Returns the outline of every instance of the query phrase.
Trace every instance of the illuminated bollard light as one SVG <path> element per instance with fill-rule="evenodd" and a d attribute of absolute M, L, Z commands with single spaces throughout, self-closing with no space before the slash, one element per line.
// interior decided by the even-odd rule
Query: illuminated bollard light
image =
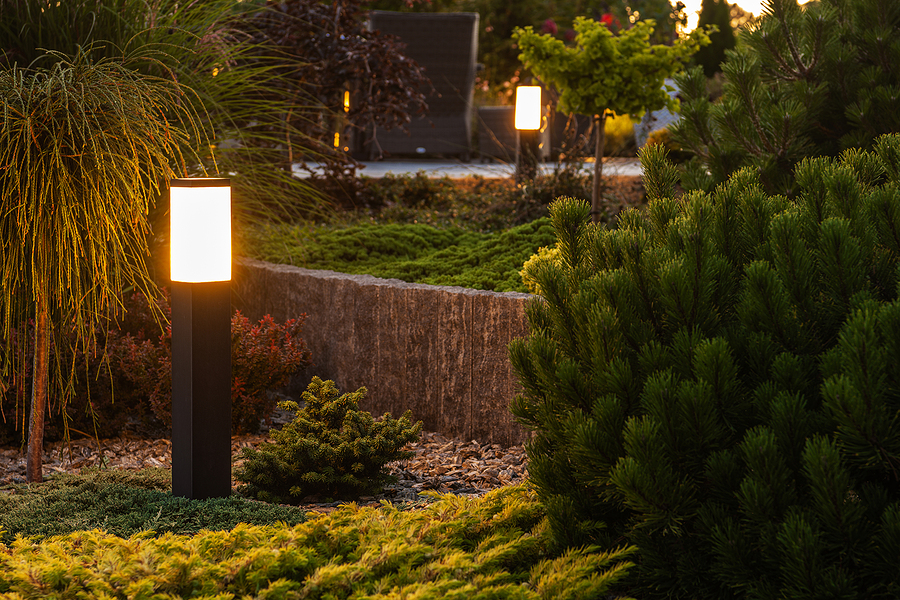
<path fill-rule="evenodd" d="M 231 195 L 230 180 L 226 178 L 172 179 L 170 188 L 172 344 L 172 494 L 195 499 L 226 497 L 231 493 L 231 244 Z"/>
<path fill-rule="evenodd" d="M 539 131 L 541 127 L 542 106 L 540 86 L 518 86 L 516 90 L 515 113 L 515 127 L 517 131 L 516 176 L 517 181 L 527 180 L 532 181 L 537 173 L 539 146 Z"/>

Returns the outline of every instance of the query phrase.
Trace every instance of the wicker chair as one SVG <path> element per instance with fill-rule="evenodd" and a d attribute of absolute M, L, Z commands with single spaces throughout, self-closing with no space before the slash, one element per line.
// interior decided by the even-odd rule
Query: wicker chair
<path fill-rule="evenodd" d="M 366 141 L 366 153 L 371 161 L 387 155 L 455 155 L 468 162 L 471 153 L 473 101 L 477 54 L 479 14 L 474 13 L 404 13 L 385 11 L 371 11 L 369 28 L 397 36 L 407 45 L 405 53 L 423 67 L 436 92 L 427 97 L 429 109 L 424 117 L 414 118 L 408 126 L 409 134 L 398 128 L 388 130 L 372 128 Z"/>

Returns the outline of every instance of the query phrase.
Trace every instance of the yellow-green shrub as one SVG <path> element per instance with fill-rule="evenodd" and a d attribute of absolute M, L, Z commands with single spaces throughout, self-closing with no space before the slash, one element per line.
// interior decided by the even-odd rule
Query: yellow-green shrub
<path fill-rule="evenodd" d="M 141 534 L 124 539 L 95 530 L 51 538 L 41 543 L 20 537 L 9 546 L 0 545 L 0 593 L 10 598 L 179 597 L 338 598 L 481 598 L 556 599 L 598 597 L 627 570 L 629 548 L 605 553 L 586 548 L 559 556 L 552 553 L 543 508 L 532 491 L 523 486 L 503 488 L 476 500 L 447 495 L 419 510 L 402 511 L 388 504 L 378 508 L 362 508 L 349 503 L 326 515 L 312 515 L 309 521 L 293 527 L 240 525 L 229 532 L 203 532 L 195 536 Z"/>

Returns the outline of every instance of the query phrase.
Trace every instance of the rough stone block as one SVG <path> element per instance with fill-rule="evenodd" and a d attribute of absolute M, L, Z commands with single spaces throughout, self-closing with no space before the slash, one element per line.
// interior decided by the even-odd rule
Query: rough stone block
<path fill-rule="evenodd" d="M 501 293 L 408 283 L 362 275 L 350 275 L 240 259 L 235 264 L 233 283 L 235 305 L 253 320 L 268 314 L 280 322 L 307 313 L 303 336 L 311 352 L 314 365 L 293 379 L 291 392 L 300 395 L 313 375 L 335 381 L 341 391 L 353 391 L 365 385 L 369 392 L 363 407 L 377 416 L 389 411 L 395 418 L 408 409 L 429 430 L 457 437 L 507 445 L 521 444 L 528 435 L 515 421 L 507 408 L 518 387 L 505 350 L 511 340 L 526 333 L 524 310 L 527 294 Z"/>

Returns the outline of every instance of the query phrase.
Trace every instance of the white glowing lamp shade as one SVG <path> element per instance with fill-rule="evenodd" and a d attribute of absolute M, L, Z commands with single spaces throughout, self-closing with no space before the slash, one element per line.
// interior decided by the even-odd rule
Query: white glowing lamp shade
<path fill-rule="evenodd" d="M 227 281 L 231 279 L 231 195 L 230 180 L 226 178 L 190 178 L 172 180 L 170 190 L 170 216 L 171 280 L 177 282 L 204 282 Z"/>
<path fill-rule="evenodd" d="M 536 130 L 540 129 L 541 123 L 541 90 L 540 86 L 518 86 L 516 90 L 515 121 L 515 128 L 519 130 Z"/>

